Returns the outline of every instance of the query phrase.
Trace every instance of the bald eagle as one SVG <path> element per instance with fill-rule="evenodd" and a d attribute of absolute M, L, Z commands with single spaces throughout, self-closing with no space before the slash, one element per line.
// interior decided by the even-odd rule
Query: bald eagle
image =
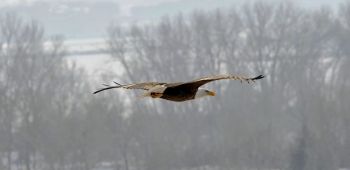
<path fill-rule="evenodd" d="M 94 92 L 94 94 L 98 93 L 102 91 L 115 88 L 134 89 L 139 89 L 147 91 L 141 96 L 146 97 L 159 98 L 172 101 L 179 102 L 196 99 L 207 96 L 215 96 L 215 92 L 206 89 L 198 88 L 205 84 L 213 81 L 227 79 L 236 80 L 244 81 L 248 83 L 253 82 L 256 80 L 264 78 L 264 76 L 260 75 L 256 77 L 251 78 L 247 77 L 230 75 L 217 75 L 215 76 L 209 76 L 198 79 L 188 82 L 167 83 L 155 82 L 146 82 L 133 84 L 129 84 L 123 85 L 114 81 L 115 85 L 104 85 L 108 87 L 106 87 L 98 90 Z"/>

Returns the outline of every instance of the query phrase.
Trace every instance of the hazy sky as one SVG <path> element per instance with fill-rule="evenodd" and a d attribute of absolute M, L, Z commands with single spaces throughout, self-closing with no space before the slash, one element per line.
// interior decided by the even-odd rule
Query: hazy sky
<path fill-rule="evenodd" d="M 39 21 L 45 28 L 47 34 L 61 34 L 74 39 L 104 37 L 106 28 L 112 21 L 124 24 L 153 21 L 164 15 L 173 15 L 181 12 L 185 13 L 197 9 L 209 10 L 216 8 L 221 8 L 237 6 L 247 2 L 251 2 L 254 0 L 0 0 L 0 13 L 9 12 L 13 12 L 25 17 Z M 293 0 L 298 4 L 306 8 L 311 8 L 318 7 L 323 5 L 335 7 L 347 0 Z M 287 0 L 263 0 L 272 3 L 285 1 Z"/>

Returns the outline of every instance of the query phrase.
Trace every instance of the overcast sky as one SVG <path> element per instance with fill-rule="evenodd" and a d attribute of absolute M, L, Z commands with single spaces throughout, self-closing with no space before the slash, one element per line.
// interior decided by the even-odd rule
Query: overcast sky
<path fill-rule="evenodd" d="M 196 9 L 210 10 L 216 8 L 223 8 L 242 5 L 242 3 L 251 2 L 254 0 L 0 0 L 0 13 L 9 12 L 13 12 L 25 17 L 39 21 L 45 28 L 47 34 L 61 34 L 69 38 L 75 39 L 104 37 L 107 26 L 113 21 L 125 24 L 137 22 L 144 22 L 153 21 L 164 15 L 173 15 L 181 12 L 186 13 Z M 347 0 L 293 0 L 298 4 L 306 8 L 314 8 L 324 5 L 336 8 L 340 3 Z M 272 3 L 281 2 L 287 0 L 263 0 Z"/>

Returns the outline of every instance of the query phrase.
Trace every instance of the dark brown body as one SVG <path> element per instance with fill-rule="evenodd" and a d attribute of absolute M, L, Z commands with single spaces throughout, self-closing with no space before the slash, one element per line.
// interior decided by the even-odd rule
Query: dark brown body
<path fill-rule="evenodd" d="M 196 93 L 198 89 L 199 88 L 184 88 L 186 87 L 179 85 L 181 86 L 168 87 L 165 89 L 161 97 L 160 98 L 167 100 L 179 102 L 185 101 L 187 100 L 191 100 L 195 98 Z"/>

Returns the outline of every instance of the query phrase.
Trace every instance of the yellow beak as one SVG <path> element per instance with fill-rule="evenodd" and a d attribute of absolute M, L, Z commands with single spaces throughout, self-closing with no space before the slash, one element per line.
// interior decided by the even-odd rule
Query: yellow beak
<path fill-rule="evenodd" d="M 210 96 L 215 96 L 217 94 L 215 92 L 209 91 L 208 94 Z"/>

